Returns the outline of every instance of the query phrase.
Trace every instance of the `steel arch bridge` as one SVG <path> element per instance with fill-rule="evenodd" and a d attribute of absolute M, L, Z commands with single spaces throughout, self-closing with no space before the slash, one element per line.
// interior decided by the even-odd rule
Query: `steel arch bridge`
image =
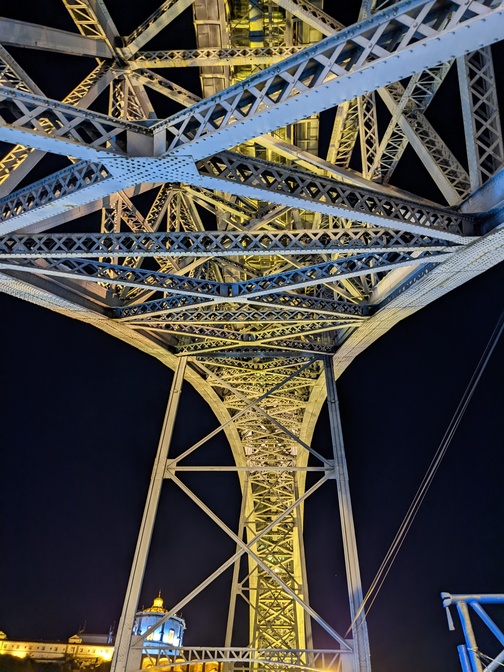
<path fill-rule="evenodd" d="M 230 669 L 337 669 L 369 672 L 371 664 L 335 380 L 357 354 L 400 320 L 503 259 L 504 152 L 491 46 L 504 36 L 504 6 L 494 0 L 363 0 L 356 25 L 345 27 L 318 3 L 305 0 L 167 0 L 128 35 L 120 32 L 102 0 L 62 0 L 60 29 L 5 17 L 0 24 L 0 141 L 6 144 L 0 166 L 0 290 L 89 323 L 162 360 L 175 374 L 117 637 L 114 671 L 138 669 L 145 637 L 132 639 L 132 628 L 162 482 L 169 477 L 236 542 L 236 553 L 165 615 L 169 618 L 225 570 L 233 574 L 226 636 L 221 648 L 185 649 L 174 656 L 158 645 L 157 664 L 170 669 L 181 662 L 218 662 Z M 231 530 L 185 484 L 182 472 L 196 469 L 183 463 L 208 437 L 173 459 L 168 451 L 183 380 L 193 385 L 213 409 L 230 444 L 243 496 L 238 530 Z M 312 492 L 335 479 L 338 491 L 351 620 L 350 639 L 310 606 L 303 542 L 303 505 Z M 20 48 L 82 57 L 84 75 L 61 101 L 48 98 L 21 63 Z M 454 105 L 461 106 L 464 134 L 455 154 L 428 119 L 427 107 L 450 76 Z M 315 423 L 327 397 L 334 452 L 329 460 L 310 445 Z M 420 164 L 417 196 L 394 185 L 412 150 Z M 249 647 L 234 647 L 236 602 L 244 598 L 249 608 Z M 170 50 L 170 31 L 192 15 L 194 30 L 185 49 Z M 181 68 L 198 68 L 202 97 L 179 84 Z M 333 637 L 331 651 L 314 648 L 313 622 Z M 425 198 L 421 185 L 429 179 L 439 188 L 436 202 Z M 305 487 L 307 472 L 317 472 L 313 486 Z"/>

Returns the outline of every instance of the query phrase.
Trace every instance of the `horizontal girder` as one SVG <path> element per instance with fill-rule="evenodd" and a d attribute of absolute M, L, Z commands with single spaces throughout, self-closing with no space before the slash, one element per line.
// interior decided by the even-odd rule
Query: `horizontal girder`
<path fill-rule="evenodd" d="M 181 157 L 175 160 L 163 159 L 151 163 L 139 158 L 127 158 L 102 159 L 102 163 L 81 162 L 0 200 L 0 233 L 6 233 L 33 224 L 43 218 L 68 208 L 68 203 L 83 204 L 141 182 L 164 182 L 170 174 L 189 183 L 251 198 L 255 198 L 343 217 L 418 233 L 427 233 L 458 242 L 464 242 L 466 236 L 474 235 L 475 217 L 359 188 L 309 173 L 230 152 L 226 152 L 195 165 Z"/>
<path fill-rule="evenodd" d="M 328 331 L 333 331 L 339 328 L 347 328 L 352 322 L 340 322 L 336 320 L 328 321 L 319 320 L 311 323 L 300 322 L 273 327 L 271 325 L 259 331 L 226 329 L 207 322 L 185 324 L 175 321 L 169 321 L 161 323 L 144 323 L 138 326 L 143 329 L 148 329 L 165 333 L 201 338 L 212 343 L 198 343 L 194 345 L 207 348 L 218 349 L 222 347 L 238 347 L 243 343 L 250 345 L 261 345 L 291 338 L 304 337 Z M 309 347 L 315 347 L 312 342 Z"/>
<path fill-rule="evenodd" d="M 263 344 L 253 342 L 249 343 L 246 339 L 237 343 L 227 339 L 205 339 L 194 341 L 195 333 L 187 334 L 187 340 L 181 338 L 175 349 L 178 356 L 199 355 L 218 355 L 220 351 L 225 357 L 234 355 L 243 357 L 252 356 L 272 356 L 276 355 L 290 357 L 292 353 L 318 355 L 330 354 L 334 349 L 332 342 L 325 342 L 315 338 L 303 340 L 295 338 L 284 338 L 273 342 L 269 341 Z"/>
<path fill-rule="evenodd" d="M 432 237 L 378 228 L 351 227 L 347 228 L 294 231 L 243 231 L 210 232 L 198 231 L 147 233 L 67 234 L 12 235 L 0 238 L 0 259 L 38 257 L 90 258 L 102 256 L 167 257 L 210 257 L 282 255 L 297 255 L 397 251 L 442 251 L 450 249 L 454 245 Z"/>
<path fill-rule="evenodd" d="M 145 51 L 136 53 L 135 60 L 128 63 L 131 68 L 162 68 L 185 67 L 199 67 L 221 65 L 224 61 L 228 66 L 251 65 L 257 66 L 261 65 L 266 66 L 279 62 L 288 56 L 301 52 L 306 47 L 302 46 L 269 46 L 252 48 L 244 47 L 219 47 L 199 49 L 154 51 Z"/>
<path fill-rule="evenodd" d="M 192 324 L 214 324 L 218 325 L 239 324 L 245 325 L 250 324 L 299 324 L 301 312 L 294 309 L 281 309 L 277 310 L 266 307 L 262 310 L 257 307 L 248 308 L 240 306 L 234 308 L 222 309 L 220 304 L 218 310 L 192 310 L 192 311 L 149 314 L 144 313 L 142 317 L 130 318 L 126 321 L 136 325 L 162 325 L 167 323 Z M 323 322 L 327 323 L 331 322 L 335 324 L 354 324 L 363 317 L 350 315 L 341 311 L 322 321 L 319 313 L 308 314 L 303 312 L 302 318 L 303 324 L 314 324 Z M 116 314 L 120 315 L 120 309 L 117 309 Z"/>
<path fill-rule="evenodd" d="M 346 315 L 354 317 L 363 317 L 367 315 L 369 307 L 365 305 L 342 301 L 327 299 L 300 294 L 276 292 L 270 295 L 265 295 L 246 302 L 249 304 L 264 307 L 266 317 L 270 314 L 267 309 L 291 310 L 298 315 L 306 315 L 313 314 L 331 317 L 335 315 Z M 194 313 L 194 309 L 198 310 L 206 298 L 202 297 L 185 296 L 182 302 L 179 297 L 171 297 L 115 308 L 114 315 L 124 320 L 137 320 L 146 317 L 173 314 L 177 312 L 184 313 L 188 316 Z"/>
<path fill-rule="evenodd" d="M 290 167 L 283 166 L 262 160 L 241 156 L 232 152 L 224 152 L 197 164 L 200 176 L 216 179 L 204 183 L 222 191 L 266 199 L 266 191 L 270 201 L 302 207 L 328 214 L 419 233 L 431 230 L 433 235 L 461 242 L 464 236 L 474 235 L 475 220 L 446 209 L 432 207 L 387 195 L 380 192 L 359 188 Z"/>
<path fill-rule="evenodd" d="M 442 252 L 436 253 L 419 252 L 409 253 L 394 252 L 389 254 L 378 254 L 358 255 L 296 269 L 235 283 L 223 283 L 202 279 L 177 276 L 136 268 L 131 268 L 89 260 L 69 259 L 46 259 L 43 264 L 38 265 L 27 260 L 23 263 L 0 262 L 0 268 L 28 272 L 136 287 L 157 290 L 186 295 L 205 296 L 214 301 L 249 299 L 287 289 L 291 290 L 314 286 L 322 283 L 384 271 L 399 267 L 424 263 L 438 263 L 446 260 L 451 255 Z"/>
<path fill-rule="evenodd" d="M 350 646 L 333 649 L 316 649 L 312 650 L 302 649 L 269 648 L 261 649 L 254 649 L 250 647 L 184 647 L 173 652 L 173 646 L 170 651 L 165 645 L 154 642 L 149 644 L 153 651 L 157 650 L 168 662 L 162 666 L 168 668 L 186 664 L 196 664 L 217 662 L 230 664 L 234 662 L 243 664 L 247 663 L 264 666 L 270 664 L 280 667 L 285 666 L 316 672 L 320 669 L 331 669 L 337 662 L 339 655 L 351 653 Z"/>

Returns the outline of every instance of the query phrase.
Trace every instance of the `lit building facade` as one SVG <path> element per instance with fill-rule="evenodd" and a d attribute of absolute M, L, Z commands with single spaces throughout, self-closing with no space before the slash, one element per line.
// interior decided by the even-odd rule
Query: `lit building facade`
<path fill-rule="evenodd" d="M 111 643 L 103 643 L 94 641 L 95 637 L 81 633 L 73 636 L 66 642 L 41 642 L 9 640 L 4 633 L 0 633 L 0 655 L 7 655 L 22 659 L 30 659 L 36 662 L 64 662 L 68 660 L 78 660 L 81 665 L 96 666 L 112 660 L 114 648 Z M 105 634 L 97 637 L 103 638 L 107 642 L 108 638 Z"/>
<path fill-rule="evenodd" d="M 69 638 L 68 642 L 42 642 L 10 640 L 5 633 L 0 631 L 0 655 L 7 655 L 22 659 L 30 659 L 36 662 L 64 662 L 68 660 L 77 660 L 81 666 L 95 666 L 111 661 L 114 650 L 112 633 L 107 634 L 100 634 L 78 633 Z M 177 616 L 173 616 L 150 634 L 147 639 L 157 646 L 150 650 L 146 643 L 142 660 L 142 668 L 152 666 L 153 655 L 159 654 L 160 645 L 169 645 L 162 650 L 163 657 L 177 655 L 175 650 L 182 646 L 185 627 L 185 621 Z M 160 594 L 154 600 L 152 606 L 144 610 L 137 612 L 134 630 L 134 635 L 142 635 L 158 621 L 167 611 L 164 607 L 163 599 Z"/>

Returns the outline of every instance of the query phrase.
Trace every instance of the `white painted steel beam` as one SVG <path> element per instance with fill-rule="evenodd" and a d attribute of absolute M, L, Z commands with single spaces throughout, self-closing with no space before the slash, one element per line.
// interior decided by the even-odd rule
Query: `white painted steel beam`
<path fill-rule="evenodd" d="M 451 152 L 423 115 L 427 105 L 416 108 L 418 100 L 411 88 L 412 81 L 408 85 L 408 91 L 404 92 L 400 82 L 395 82 L 393 88 L 385 87 L 379 88 L 379 93 L 384 99 L 393 117 L 390 128 L 378 148 L 376 109 L 369 94 L 338 106 L 328 157 L 343 167 L 348 167 L 358 133 L 361 141 L 361 156 L 364 176 L 388 182 L 409 140 L 433 179 L 439 186 L 448 203 L 452 205 L 459 202 L 469 194 L 469 181 L 465 171 Z M 318 28 L 324 35 L 333 35 L 344 28 L 307 0 L 281 0 L 280 4 L 303 20 Z M 362 6 L 361 18 L 371 16 L 371 4 L 376 11 L 394 3 L 385 2 L 381 3 L 368 3 Z M 393 94 L 397 90 L 404 95 L 404 105 Z M 380 168 L 380 157 L 386 155 L 385 171 Z M 422 81 L 427 73 L 419 73 L 412 79 Z M 442 81 L 437 82 L 436 91 Z"/>
<path fill-rule="evenodd" d="M 492 8 L 478 2 L 460 6 L 442 30 L 430 27 L 430 21 L 418 26 L 416 31 L 410 29 L 412 11 L 433 4 L 423 0 L 405 1 L 395 10 L 387 10 L 357 27 L 337 34 L 308 49 L 301 55 L 291 57 L 241 84 L 232 87 L 159 124 L 167 133 L 167 145 L 171 153 L 189 151 L 195 159 L 214 154 L 285 125 L 307 117 L 390 83 L 409 76 L 469 51 L 473 45 L 488 44 L 499 40 L 504 30 L 504 10 L 500 7 Z M 394 41 L 388 44 L 384 37 L 393 24 Z M 355 61 L 346 59 L 346 54 L 353 49 L 358 55 Z M 314 65 L 306 71 L 306 58 Z M 400 39 L 397 34 L 398 24 L 403 32 Z"/>
<path fill-rule="evenodd" d="M 377 226 L 386 226 L 414 233 L 436 235 L 455 242 L 464 242 L 467 237 L 475 234 L 476 221 L 471 217 L 456 212 L 428 206 L 404 199 L 393 198 L 381 193 L 358 188 L 301 171 L 227 152 L 195 165 L 189 157 L 163 158 L 153 161 L 139 157 L 103 157 L 101 151 L 91 150 L 101 158 L 101 163 L 80 162 L 0 201 L 0 233 L 7 233 L 34 224 L 45 217 L 58 214 L 72 205 L 81 205 L 141 182 L 183 181 L 193 185 L 226 192 L 249 198 L 269 201 L 290 207 L 296 206 L 334 216 L 364 221 Z"/>
<path fill-rule="evenodd" d="M 122 669 L 131 669 L 134 665 L 128 659 L 131 654 L 131 643 L 133 627 L 140 597 L 140 593 L 160 496 L 163 482 L 166 462 L 168 455 L 184 378 L 186 359 L 182 357 L 178 361 L 173 380 L 151 478 L 135 552 L 125 598 L 123 609 L 119 623 L 115 641 L 114 654 L 115 665 Z"/>
<path fill-rule="evenodd" d="M 82 35 L 91 37 L 91 38 L 105 41 L 108 45 L 112 55 L 114 52 L 114 43 L 118 32 L 106 7 L 103 0 L 63 0 L 63 3 L 73 20 L 77 28 Z"/>
<path fill-rule="evenodd" d="M 398 118 L 398 126 L 413 148 L 450 205 L 456 205 L 469 194 L 469 180 L 466 172 L 427 120 L 422 114 L 418 114 L 414 107 L 410 106 L 410 109 Z M 380 95 L 393 115 L 396 109 L 396 104 L 390 89 L 381 89 Z"/>
<path fill-rule="evenodd" d="M 105 41 L 53 28 L 11 19 L 2 18 L 0 22 L 0 42 L 5 45 L 57 52 L 59 53 L 100 58 L 110 58 L 113 54 Z"/>
<path fill-rule="evenodd" d="M 191 6 L 194 0 L 166 0 L 160 7 L 125 40 L 125 44 L 122 50 L 124 55 L 129 59 L 143 46 L 147 43 L 186 9 Z"/>
<path fill-rule="evenodd" d="M 306 151 L 272 134 L 265 134 L 254 139 L 257 144 L 293 161 L 296 166 L 352 184 L 378 190 L 391 195 L 408 198 L 416 198 L 411 195 L 390 185 L 383 185 L 365 178 L 360 174 L 340 165 L 337 150 L 331 152 L 327 162 L 310 152 Z M 200 102 L 201 98 L 193 94 L 182 87 L 149 70 L 140 69 L 133 74 L 134 79 L 183 105 L 185 108 Z"/>
<path fill-rule="evenodd" d="M 0 162 L 0 197 L 10 193 L 43 157 L 45 153 L 23 145 L 15 145 Z M 100 60 L 97 66 L 90 73 L 77 87 L 70 92 L 63 102 L 84 109 L 93 103 L 96 99 L 111 83 L 116 75 L 109 65 Z M 24 72 L 20 70 L 10 57 L 7 62 L 11 71 L 15 68 L 20 78 L 15 87 L 24 90 L 28 90 L 38 95 L 43 95 L 39 88 L 34 85 Z M 47 131 L 54 128 L 51 122 L 46 118 L 40 122 Z M 0 78 L 1 85 L 10 85 Z M 1 51 L 3 60 L 7 58 Z"/>
<path fill-rule="evenodd" d="M 487 46 L 463 57 L 457 58 L 457 66 L 461 95 L 462 109 L 471 184 L 473 190 L 477 189 L 504 165 L 504 147 L 491 49 Z"/>

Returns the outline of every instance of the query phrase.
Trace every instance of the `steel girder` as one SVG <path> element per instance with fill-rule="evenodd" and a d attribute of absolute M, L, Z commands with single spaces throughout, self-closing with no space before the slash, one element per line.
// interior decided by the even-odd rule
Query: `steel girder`
<path fill-rule="evenodd" d="M 450 252 L 431 252 L 422 251 L 413 253 L 399 252 L 383 254 L 360 254 L 285 271 L 273 275 L 232 283 L 221 283 L 210 280 L 173 275 L 83 259 L 45 259 L 42 265 L 28 260 L 18 263 L 0 262 L 0 268 L 24 272 L 80 279 L 93 282 L 104 282 L 125 286 L 138 287 L 142 289 L 167 292 L 185 297 L 196 296 L 196 298 L 206 297 L 207 301 L 216 302 L 246 300 L 286 289 L 291 290 L 317 286 L 323 283 L 335 282 L 345 277 L 357 277 L 387 271 L 397 267 L 444 262 L 450 255 Z"/>
<path fill-rule="evenodd" d="M 184 374 L 211 404 L 230 441 L 244 495 L 235 557 L 227 564 L 233 575 L 224 660 L 231 663 L 236 600 L 245 599 L 250 609 L 250 669 L 269 669 L 280 663 L 309 669 L 321 658 L 312 645 L 311 622 L 316 622 L 335 638 L 332 662 L 345 650 L 361 671 L 370 669 L 362 623 L 354 623 L 350 646 L 310 607 L 302 537 L 305 468 L 310 453 L 319 459 L 309 443 L 324 391 L 319 357 L 333 355 L 337 375 L 355 354 L 402 317 L 503 258 L 498 220 L 471 213 L 471 202 L 483 203 L 483 212 L 492 209 L 483 192 L 459 210 L 448 210 L 382 185 L 370 188 L 370 179 L 390 180 L 408 141 L 414 143 L 451 204 L 489 178 L 489 193 L 498 191 L 502 182 L 491 176 L 502 164 L 502 142 L 489 45 L 502 34 L 503 7 L 491 1 L 410 0 L 347 29 L 306 0 L 265 1 L 262 16 L 236 1 L 194 0 L 197 49 L 139 51 L 192 2 L 169 0 L 127 37 L 120 36 L 102 0 L 63 0 L 80 34 L 61 38 L 89 58 L 93 48 L 104 53 L 88 76 L 62 103 L 50 101 L 4 49 L 0 54 L 0 138 L 16 145 L 1 164 L 0 288 L 94 324 L 158 357 L 175 369 L 175 356 L 189 357 Z M 423 116 L 455 57 L 466 76 L 464 109 L 471 181 Z M 181 64 L 201 66 L 204 99 L 145 68 Z M 72 166 L 12 193 L 46 151 L 72 157 Z M 315 156 L 319 121 L 309 117 L 338 104 L 327 162 Z M 37 233 L 101 209 L 104 215 L 92 233 Z M 158 120 L 147 91 L 153 90 L 186 110 Z M 385 135 L 378 131 L 373 100 L 377 86 L 387 102 L 391 117 Z M 338 169 L 331 164 L 347 167 L 358 130 L 363 141 L 363 174 Z M 359 583 L 354 541 L 347 539 L 349 595 Z M 177 464 L 167 464 L 166 475 L 183 488 Z M 110 90 L 108 116 L 96 102 L 107 86 Z M 369 16 L 388 2 L 364 4 L 361 16 Z M 319 40 L 318 31 L 332 36 L 302 51 L 298 43 Z M 239 557 L 245 552 L 249 557 L 246 575 L 240 574 Z M 51 31 L 45 32 L 45 47 L 58 49 Z M 321 460 L 322 479 L 333 473 L 332 465 Z M 147 209 L 135 196 L 152 191 Z M 216 217 L 217 225 L 209 224 L 208 212 Z"/>
<path fill-rule="evenodd" d="M 417 232 L 425 232 L 429 229 L 452 240 L 474 234 L 474 222 L 469 217 L 463 218 L 455 212 L 389 196 L 381 192 L 362 189 L 308 173 L 291 167 L 282 167 L 257 159 L 246 158 L 231 152 L 223 152 L 208 159 L 198 162 L 197 167 L 202 180 L 208 185 L 217 184 L 220 179 L 228 185 L 235 184 L 233 192 L 258 198 L 265 197 L 265 192 L 269 193 L 269 200 L 283 204 L 297 204 L 302 207 L 331 215 L 376 223 L 387 220 L 387 225 Z"/>
<path fill-rule="evenodd" d="M 221 47 L 164 51 L 146 51 L 138 52 L 134 61 L 129 64 L 133 68 L 155 68 L 200 67 L 222 65 L 223 61 L 227 66 L 242 66 L 246 65 L 261 66 L 268 66 L 281 61 L 288 56 L 301 52 L 306 47 L 302 46 L 284 46 L 274 46 L 250 48 L 246 47 Z"/>
<path fill-rule="evenodd" d="M 81 34 L 99 40 L 103 40 L 109 47 L 113 53 L 113 48 L 116 37 L 118 33 L 110 15 L 103 1 L 101 0 L 62 0 L 75 25 Z"/>
<path fill-rule="evenodd" d="M 175 160 L 161 160 L 152 165 L 141 159 L 121 157 L 110 159 L 99 156 L 100 162 L 83 161 L 0 200 L 0 233 L 7 233 L 34 224 L 45 218 L 67 210 L 70 204 L 84 204 L 131 186 L 133 172 L 145 176 L 146 180 L 154 183 L 169 175 L 174 179 L 176 175 L 206 188 L 227 191 L 246 198 L 271 201 L 283 205 L 303 208 L 329 215 L 370 222 L 378 226 L 385 225 L 418 233 L 432 232 L 447 239 L 463 242 L 465 236 L 475 235 L 476 221 L 474 217 L 373 191 L 358 188 L 296 169 L 290 168 L 229 152 L 225 152 L 195 164 L 182 158 Z"/>
<path fill-rule="evenodd" d="M 449 62 L 415 75 L 411 78 L 406 91 L 399 82 L 379 89 L 379 94 L 385 101 L 392 115 L 389 127 L 379 144 L 375 100 L 373 94 L 368 94 L 338 106 L 329 149 L 328 159 L 345 168 L 349 165 L 357 136 L 360 135 L 362 170 L 364 175 L 378 181 L 388 182 L 408 143 L 410 143 L 450 204 L 457 203 L 469 194 L 469 180 L 466 172 L 425 117 L 424 112 L 441 84 L 450 66 Z M 325 35 L 329 36 L 343 30 L 343 26 L 306 0 L 282 0 L 282 5 L 320 30 Z M 369 17 L 373 12 L 395 3 L 393 2 L 378 3 L 362 3 L 360 19 Z"/>
<path fill-rule="evenodd" d="M 448 59 L 448 52 L 470 49 L 471 44 L 481 42 L 478 28 L 483 24 L 494 23 L 491 31 L 485 24 L 486 40 L 497 40 L 501 34 L 502 12 L 483 3 L 476 2 L 468 4 L 448 3 L 440 7 L 435 3 L 418 0 L 399 4 L 400 9 L 387 10 L 362 24 L 359 31 L 344 31 L 309 48 L 306 54 L 294 56 L 285 60 L 282 67 L 276 66 L 252 77 L 245 86 L 235 85 L 224 94 L 218 94 L 157 125 L 156 130 L 167 130 L 167 149 L 178 152 L 189 143 L 199 148 L 190 152 L 195 159 L 224 150 L 218 139 L 223 133 L 226 137 L 224 146 L 236 145 L 258 135 L 251 130 L 267 117 L 261 125 L 263 130 L 273 130 L 285 124 L 326 109 L 350 98 L 349 92 L 364 93 L 380 84 L 406 77 Z M 463 29 L 466 49 L 456 38 Z M 396 72 L 389 71 L 390 62 L 401 64 Z M 400 59 L 391 60 L 401 53 Z M 442 34 L 446 39 L 437 40 Z M 431 48 L 421 49 L 424 44 Z M 323 96 L 315 95 L 322 90 Z"/>
<path fill-rule="evenodd" d="M 208 257 L 294 255 L 342 253 L 354 254 L 371 250 L 378 252 L 446 251 L 457 246 L 429 236 L 424 236 L 378 228 L 350 227 L 342 229 L 328 229 L 300 231 L 238 231 L 216 232 L 196 231 L 149 233 L 132 232 L 142 230 L 153 231 L 147 220 L 157 219 L 159 215 L 152 215 L 135 227 L 139 214 L 132 210 L 128 219 L 132 233 L 82 234 L 26 234 L 6 236 L 0 239 L 0 259 L 11 258 L 57 258 L 90 258 L 103 256 L 164 257 Z"/>
<path fill-rule="evenodd" d="M 248 85 L 231 87 L 225 96 L 219 94 L 153 126 L 154 134 L 167 131 L 167 147 L 173 155 L 189 144 L 194 145 L 188 152 L 197 160 L 259 135 L 256 130 L 258 121 L 268 115 L 267 130 L 274 130 L 288 121 L 294 121 L 349 99 L 348 90 L 356 88 L 364 92 L 384 80 L 397 80 L 430 67 L 444 60 L 448 52 L 468 50 L 482 39 L 492 41 L 498 39 L 501 30 L 502 12 L 492 8 L 492 1 L 483 2 L 471 1 L 469 5 L 447 2 L 439 7 L 436 3 L 425 0 L 408 0 L 400 5 L 402 10 L 387 10 L 363 23 L 359 32 L 344 31 L 309 48 L 310 68 L 306 68 L 306 56 L 297 55 L 286 60 L 282 68 L 269 69 L 249 80 Z M 10 91 L 15 107 L 14 120 L 0 135 L 5 140 L 22 138 L 24 133 L 33 134 L 32 126 L 47 105 L 20 92 Z M 135 135 L 148 132 L 137 125 L 107 124 L 101 115 L 88 114 L 89 133 L 95 136 L 89 146 L 97 149 L 126 129 Z M 57 104 L 55 114 L 64 128 L 70 123 L 73 131 L 85 121 L 73 111 Z M 396 72 L 388 72 L 389 60 L 400 53 L 400 69 Z M 465 44 L 451 44 L 465 27 Z M 323 100 L 314 93 L 324 90 Z M 54 151 L 58 151 L 59 143 L 54 139 Z M 219 143 L 218 138 L 224 134 L 227 140 Z M 367 79 L 372 73 L 373 85 Z M 357 78 L 359 72 L 366 76 Z M 331 103 L 326 99 L 331 94 Z M 59 151 L 66 152 L 62 145 Z"/>
<path fill-rule="evenodd" d="M 109 58 L 113 55 L 111 50 L 104 40 L 96 39 L 92 36 L 78 35 L 74 33 L 25 22 L 3 19 L 0 25 L 0 39 L 3 44 L 18 47 L 36 48 L 42 50 L 53 51 L 75 55 L 83 55 L 101 58 Z"/>
<path fill-rule="evenodd" d="M 0 162 L 0 196 L 10 193 L 43 157 L 44 153 L 23 145 L 16 145 Z M 109 63 L 100 60 L 97 65 L 85 79 L 65 98 L 63 102 L 79 107 L 85 107 L 91 104 L 113 80 L 114 74 Z M 19 67 L 3 47 L 0 51 L 0 61 L 3 66 L 0 73 L 0 85 L 42 95 L 41 91 Z M 54 127 L 49 118 L 42 118 L 39 125 L 47 130 L 55 131 Z"/>
<path fill-rule="evenodd" d="M 273 295 L 266 295 L 247 303 L 262 306 L 266 308 L 261 312 L 267 323 L 273 315 L 278 315 L 280 311 L 266 309 L 279 308 L 282 312 L 289 309 L 295 314 L 304 316 L 308 313 L 329 318 L 341 315 L 346 315 L 354 317 L 365 317 L 369 311 L 369 307 L 350 302 L 338 301 L 299 294 L 277 292 Z M 192 311 L 185 312 L 186 305 L 177 298 L 166 298 L 157 300 L 148 301 L 138 304 L 116 308 L 114 312 L 118 318 L 138 320 L 144 317 L 182 313 L 189 319 Z M 203 300 L 198 300 L 193 297 L 187 297 L 186 302 L 198 309 L 197 303 L 201 304 Z M 236 310 L 235 306 L 229 310 Z"/>
<path fill-rule="evenodd" d="M 470 174 L 471 178 L 471 186 L 474 190 L 479 187 L 500 168 L 504 165 L 504 150 L 492 55 L 489 46 L 457 59 L 457 64 L 461 90 L 461 98 Z"/>

